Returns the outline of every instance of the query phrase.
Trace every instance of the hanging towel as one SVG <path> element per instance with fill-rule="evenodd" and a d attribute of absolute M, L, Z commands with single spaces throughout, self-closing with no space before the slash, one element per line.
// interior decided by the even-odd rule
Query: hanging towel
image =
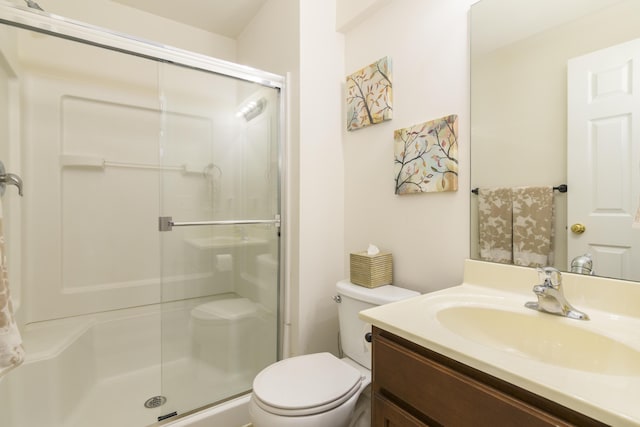
<path fill-rule="evenodd" d="M 553 187 L 521 187 L 513 189 L 513 264 L 522 266 L 539 267 L 553 265 L 553 240 L 554 234 L 553 225 L 554 221 L 553 204 Z"/>
<path fill-rule="evenodd" d="M 0 201 L 0 377 L 19 365 L 24 361 L 24 352 L 22 344 L 22 340 L 13 315 L 13 310 L 9 290 L 8 277 L 6 265 L 6 259 L 5 244 L 2 223 L 2 207 Z"/>
<path fill-rule="evenodd" d="M 482 260 L 502 263 L 512 263 L 512 192 L 510 188 L 502 188 L 486 189 L 480 188 L 478 192 L 478 203 L 479 243 L 480 257 Z"/>

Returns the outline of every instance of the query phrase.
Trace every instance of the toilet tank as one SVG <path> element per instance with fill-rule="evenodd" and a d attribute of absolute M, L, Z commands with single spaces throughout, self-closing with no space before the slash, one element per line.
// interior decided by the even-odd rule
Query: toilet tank
<path fill-rule="evenodd" d="M 374 288 L 368 288 L 354 284 L 347 280 L 341 280 L 336 286 L 339 297 L 338 311 L 340 332 L 340 340 L 343 354 L 366 368 L 371 369 L 371 345 L 365 339 L 365 335 L 371 331 L 371 325 L 359 319 L 358 314 L 362 310 L 420 295 L 417 292 L 391 285 L 387 285 Z"/>

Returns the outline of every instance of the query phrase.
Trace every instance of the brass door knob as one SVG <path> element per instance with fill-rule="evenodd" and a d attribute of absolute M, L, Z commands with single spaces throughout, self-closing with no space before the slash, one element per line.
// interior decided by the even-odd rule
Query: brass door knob
<path fill-rule="evenodd" d="M 571 225 L 571 231 L 576 234 L 580 234 L 584 233 L 586 229 L 585 225 L 578 223 Z"/>

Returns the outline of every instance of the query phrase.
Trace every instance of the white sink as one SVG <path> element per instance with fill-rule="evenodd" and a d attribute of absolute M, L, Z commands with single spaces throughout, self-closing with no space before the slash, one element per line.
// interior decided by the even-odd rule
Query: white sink
<path fill-rule="evenodd" d="M 469 366 L 616 427 L 640 427 L 640 318 L 640 284 L 611 279 L 565 274 L 563 282 L 565 297 L 575 308 L 588 314 L 591 320 L 577 320 L 532 310 L 523 305 L 529 301 L 537 301 L 531 287 L 540 281 L 534 269 L 468 260 L 465 264 L 465 280 L 461 285 L 421 295 L 417 297 L 369 309 L 360 313 L 360 318 L 368 323 Z"/>
<path fill-rule="evenodd" d="M 519 356 L 566 368 L 607 375 L 640 375 L 640 352 L 616 340 L 594 331 L 589 330 L 590 322 L 562 318 L 544 313 L 532 312 L 520 312 L 496 308 L 468 305 L 447 307 L 437 312 L 436 319 L 451 332 L 478 343 Z"/>

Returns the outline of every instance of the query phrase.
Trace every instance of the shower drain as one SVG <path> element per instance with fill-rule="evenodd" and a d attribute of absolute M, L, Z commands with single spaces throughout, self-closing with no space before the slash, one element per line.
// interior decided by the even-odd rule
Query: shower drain
<path fill-rule="evenodd" d="M 164 396 L 158 395 L 160 396 L 155 396 L 150 398 L 145 401 L 144 406 L 147 408 L 156 408 L 161 406 L 165 404 L 167 400 L 165 396 Z"/>

